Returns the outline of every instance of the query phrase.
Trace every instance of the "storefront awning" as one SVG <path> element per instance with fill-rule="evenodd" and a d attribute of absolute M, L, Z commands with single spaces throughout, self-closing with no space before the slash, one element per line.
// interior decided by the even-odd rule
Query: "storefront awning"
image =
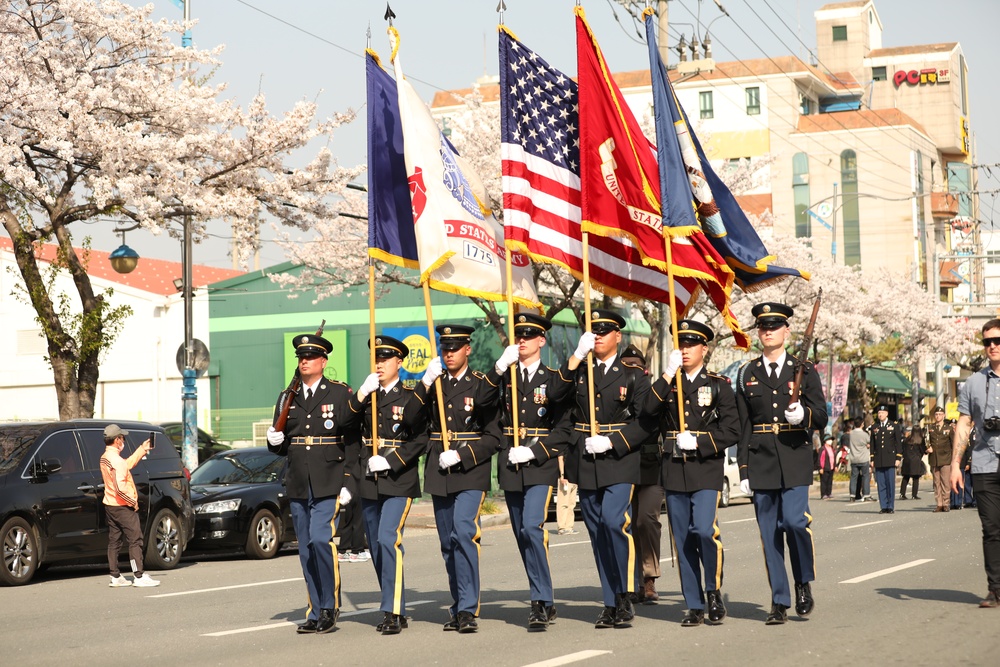
<path fill-rule="evenodd" d="M 874 386 L 880 393 L 900 395 L 910 395 L 912 391 L 912 383 L 903 374 L 898 371 L 890 369 L 867 367 L 865 370 L 866 381 L 869 386 Z"/>

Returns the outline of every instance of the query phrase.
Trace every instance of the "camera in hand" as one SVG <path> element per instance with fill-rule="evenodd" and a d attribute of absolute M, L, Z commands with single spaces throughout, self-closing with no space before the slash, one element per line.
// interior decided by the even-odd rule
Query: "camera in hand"
<path fill-rule="evenodd" d="M 995 416 L 984 419 L 983 424 L 984 430 L 987 432 L 996 432 L 1000 431 L 1000 417 Z"/>

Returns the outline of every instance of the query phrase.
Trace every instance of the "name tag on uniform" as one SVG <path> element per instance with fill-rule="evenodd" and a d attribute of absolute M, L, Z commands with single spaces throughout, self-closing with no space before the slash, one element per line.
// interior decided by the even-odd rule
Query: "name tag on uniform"
<path fill-rule="evenodd" d="M 705 407 L 711 405 L 712 395 L 711 387 L 707 385 L 705 386 L 699 387 L 697 394 L 697 399 L 699 407 Z"/>
<path fill-rule="evenodd" d="M 745 382 L 745 386 L 755 386 L 759 384 L 759 382 L 754 380 L 755 381 L 747 381 Z"/>

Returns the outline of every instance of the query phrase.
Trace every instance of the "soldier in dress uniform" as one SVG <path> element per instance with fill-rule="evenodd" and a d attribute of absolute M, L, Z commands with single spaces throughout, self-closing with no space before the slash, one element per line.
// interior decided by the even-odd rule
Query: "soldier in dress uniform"
<path fill-rule="evenodd" d="M 351 388 L 344 383 L 327 379 L 323 375 L 333 344 L 319 335 L 298 335 L 291 341 L 296 351 L 301 386 L 291 403 L 284 431 L 276 431 L 273 426 L 267 432 L 268 449 L 288 458 L 284 482 L 297 537 L 300 561 L 307 587 L 309 605 L 306 622 L 298 627 L 298 633 L 327 633 L 334 630 L 340 609 L 340 577 L 336 546 L 333 541 L 340 508 L 349 503 L 358 492 L 358 449 L 357 426 L 361 412 L 350 408 Z M 281 405 L 280 399 L 274 413 L 276 419 Z"/>
<path fill-rule="evenodd" d="M 706 324 L 692 320 L 681 320 L 678 324 L 679 349 L 672 351 L 663 376 L 654 383 L 646 401 L 646 411 L 659 417 L 663 434 L 662 483 L 666 493 L 668 521 L 677 548 L 678 570 L 687 611 L 681 622 L 683 627 L 721 623 L 727 614 L 721 591 L 724 555 L 717 515 L 724 477 L 724 462 L 727 448 L 737 444 L 740 438 L 740 423 L 735 396 L 727 378 L 706 371 L 703 365 L 709 342 L 714 339 L 714 332 Z M 684 412 L 684 431 L 679 428 L 679 407 L 682 403 Z M 680 393 L 676 386 L 677 368 L 683 369 Z M 706 592 L 708 615 L 705 619 Z M 704 573 L 704 589 L 702 585 L 702 569 Z"/>
<path fill-rule="evenodd" d="M 880 508 L 880 514 L 894 514 L 896 470 L 902 465 L 904 431 L 901 426 L 888 418 L 889 412 L 887 405 L 878 405 L 877 418 L 870 427 L 871 445 L 871 460 L 878 489 Z"/>
<path fill-rule="evenodd" d="M 402 543 L 404 525 L 413 499 L 421 496 L 418 465 L 420 457 L 426 450 L 428 438 L 424 413 L 412 390 L 403 386 L 399 379 L 399 370 L 409 351 L 404 342 L 383 334 L 374 339 L 376 372 L 368 376 L 352 400 L 353 409 L 363 411 L 362 430 L 361 467 L 366 473 L 360 483 L 362 511 L 373 563 L 382 594 L 381 607 L 384 617 L 376 627 L 384 635 L 396 634 L 407 627 L 403 563 L 404 549 Z M 377 454 L 372 453 L 372 409 L 369 395 L 376 395 L 377 421 Z"/>
<path fill-rule="evenodd" d="M 933 479 L 936 507 L 935 512 L 946 512 L 950 510 L 950 486 L 953 430 L 952 426 L 945 421 L 945 409 L 939 405 L 933 410 L 934 422 L 927 427 L 926 443 L 928 444 L 928 457 Z"/>
<path fill-rule="evenodd" d="M 797 615 L 808 616 L 814 606 L 810 583 L 815 579 L 815 555 L 808 504 L 808 490 L 813 480 L 813 455 L 811 430 L 823 430 L 828 420 L 821 381 L 814 367 L 806 361 L 798 402 L 790 403 L 790 392 L 796 372 L 796 361 L 786 353 L 784 346 L 789 335 L 788 319 L 793 315 L 793 309 L 780 303 L 760 303 L 752 309 L 764 354 L 742 366 L 738 374 L 736 394 L 741 434 L 737 452 L 743 493 L 753 492 L 753 501 L 763 547 L 773 604 L 765 622 L 770 625 L 785 624 L 791 597 L 784 561 L 784 542 L 787 541 L 796 594 L 795 607 Z"/>
<path fill-rule="evenodd" d="M 553 489 L 559 477 L 558 459 L 563 449 L 549 441 L 551 430 L 562 415 L 562 404 L 575 386 L 570 382 L 564 381 L 558 373 L 541 363 L 541 350 L 546 342 L 546 333 L 552 326 L 548 319 L 531 313 L 521 313 L 515 316 L 514 335 L 515 344 L 508 346 L 487 377 L 488 381 L 499 386 L 502 397 L 500 423 L 503 430 L 497 472 L 499 486 L 503 490 L 512 528 L 529 581 L 531 605 L 528 622 L 529 629 L 544 630 L 557 616 L 553 602 L 553 590 L 548 554 L 548 533 L 544 528 Z M 512 395 L 508 369 L 515 365 L 518 376 L 516 401 Z M 518 411 L 519 446 L 514 448 L 513 409 Z"/>
<path fill-rule="evenodd" d="M 631 627 L 635 612 L 629 595 L 635 591 L 633 573 L 635 550 L 630 530 L 632 486 L 639 481 L 640 444 L 656 430 L 655 419 L 639 417 L 649 389 L 649 381 L 643 368 L 622 362 L 617 355 L 625 320 L 618 313 L 602 309 L 593 312 L 591 330 L 582 334 L 576 350 L 559 371 L 561 376 L 571 380 L 576 387 L 571 434 L 567 428 L 566 439 L 572 448 L 566 454 L 568 479 L 578 484 L 582 515 L 590 536 L 601 583 L 604 607 L 595 624 L 596 628 Z M 588 370 L 584 361 L 590 352 L 594 353 L 593 381 L 597 435 L 591 435 Z"/>
<path fill-rule="evenodd" d="M 480 597 L 480 510 L 490 485 L 492 456 L 499 450 L 500 433 L 497 421 L 498 387 L 480 372 L 471 370 L 468 365 L 472 327 L 450 324 L 436 326 L 440 339 L 441 356 L 432 359 L 414 395 L 423 404 L 430 427 L 430 439 L 424 477 L 425 491 L 432 495 L 435 519 L 453 602 L 449 608 L 450 618 L 444 625 L 444 631 L 477 632 Z M 437 395 L 431 386 L 439 377 L 442 385 L 449 450 L 443 447 Z"/>

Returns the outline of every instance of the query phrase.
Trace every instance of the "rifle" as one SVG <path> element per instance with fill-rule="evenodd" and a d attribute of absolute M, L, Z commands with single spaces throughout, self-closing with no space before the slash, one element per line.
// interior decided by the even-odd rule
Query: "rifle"
<path fill-rule="evenodd" d="M 813 333 L 822 297 L 822 288 L 820 288 L 814 303 L 810 319 L 802 338 L 798 355 L 793 355 L 796 360 L 796 364 L 797 368 L 790 394 L 789 403 L 794 403 L 799 401 L 799 392 L 802 381 L 805 368 L 805 363 L 808 361 L 809 349 L 812 345 Z"/>
<path fill-rule="evenodd" d="M 294 398 L 300 390 L 301 386 L 301 378 L 298 366 L 289 385 L 280 395 L 278 405 L 280 406 L 277 417 L 274 422 L 273 427 L 275 431 L 284 432 L 291 404 Z M 315 335 L 321 336 L 325 326 L 325 319 L 323 319 Z"/>

